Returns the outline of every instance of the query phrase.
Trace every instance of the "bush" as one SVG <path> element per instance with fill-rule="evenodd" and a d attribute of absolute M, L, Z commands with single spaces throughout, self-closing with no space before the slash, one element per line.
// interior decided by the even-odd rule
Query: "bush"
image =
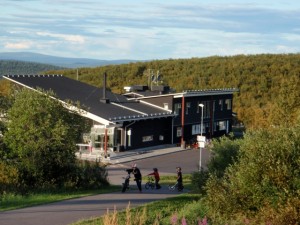
<path fill-rule="evenodd" d="M 14 192 L 16 191 L 15 187 L 17 186 L 18 180 L 18 170 L 14 167 L 3 162 L 0 162 L 0 198 L 4 193 Z"/>
<path fill-rule="evenodd" d="M 251 132 L 246 134 L 240 148 L 237 160 L 234 164 L 227 168 L 223 177 L 213 176 L 209 178 L 206 188 L 207 189 L 206 204 L 209 209 L 209 215 L 215 222 L 220 223 L 228 222 L 234 220 L 241 220 L 246 217 L 249 221 L 258 221 L 267 222 L 273 224 L 282 224 L 281 221 L 285 224 L 299 224 L 300 218 L 300 177 L 300 125 L 293 127 L 277 127 L 271 130 L 260 130 Z"/>
<path fill-rule="evenodd" d="M 99 162 L 83 161 L 79 161 L 78 160 L 76 169 L 72 179 L 74 187 L 81 189 L 81 188 L 90 189 L 94 189 L 109 185 L 109 183 L 107 179 L 107 172 L 104 166 L 101 166 Z"/>
<path fill-rule="evenodd" d="M 193 172 L 191 177 L 192 187 L 193 191 L 204 194 L 205 192 L 205 187 L 206 181 L 207 181 L 209 176 L 209 172 L 204 170 L 202 167 L 201 171 Z"/>

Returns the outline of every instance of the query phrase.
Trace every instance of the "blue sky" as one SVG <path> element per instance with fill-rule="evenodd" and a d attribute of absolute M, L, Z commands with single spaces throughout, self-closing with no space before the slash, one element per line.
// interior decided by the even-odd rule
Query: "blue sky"
<path fill-rule="evenodd" d="M 204 57 L 217 55 L 224 56 L 243 54 L 278 53 L 300 53 L 300 2 L 295 0 L 183 0 L 153 0 L 149 1 L 141 0 L 128 1 L 124 0 L 112 0 L 108 1 L 98 0 L 0 0 L 0 52 L 15 52 L 26 51 L 64 57 L 106 59 L 106 60 L 119 59 L 147 60 L 158 59 Z"/>

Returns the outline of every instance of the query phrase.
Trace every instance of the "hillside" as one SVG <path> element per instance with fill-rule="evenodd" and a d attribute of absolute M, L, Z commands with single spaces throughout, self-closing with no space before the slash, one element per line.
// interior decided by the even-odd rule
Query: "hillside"
<path fill-rule="evenodd" d="M 37 63 L 20 61 L 4 60 L 0 60 L 0 76 L 8 74 L 40 74 L 46 71 L 53 70 L 59 70 L 63 69 L 62 67 L 54 66 L 53 65 Z"/>
<path fill-rule="evenodd" d="M 117 60 L 102 60 L 83 58 L 74 58 L 60 57 L 41 54 L 29 52 L 2 52 L 4 53 L 0 53 L 0 60 L 7 60 L 22 61 L 38 63 L 47 64 L 67 68 L 93 67 L 100 66 L 109 65 L 124 64 L 132 62 L 136 62 L 138 60 L 125 60 L 127 59 L 121 60 L 123 59 Z"/>
<path fill-rule="evenodd" d="M 85 68 L 79 69 L 79 80 L 97 86 L 102 86 L 102 75 L 105 71 L 108 74 L 107 83 L 111 90 L 120 93 L 124 92 L 123 87 L 129 85 L 140 84 L 147 85 L 150 71 L 156 74 L 158 70 L 162 77 L 162 83 L 166 84 L 178 91 L 188 90 L 223 88 L 238 88 L 240 93 L 236 93 L 233 106 L 239 120 L 243 122 L 248 128 L 253 128 L 273 126 L 283 122 L 293 122 L 298 114 L 300 107 L 300 54 L 262 54 L 260 55 L 241 55 L 226 57 L 218 57 L 218 56 L 203 58 L 158 60 L 149 62 L 142 62 L 93 68 Z M 76 79 L 77 75 L 77 70 L 67 70 L 63 71 L 49 71 L 49 73 L 61 73 L 69 77 Z"/>

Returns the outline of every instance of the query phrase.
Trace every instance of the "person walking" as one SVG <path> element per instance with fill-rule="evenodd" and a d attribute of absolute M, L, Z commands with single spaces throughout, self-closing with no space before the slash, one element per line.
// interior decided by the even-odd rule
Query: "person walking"
<path fill-rule="evenodd" d="M 154 176 L 156 189 L 160 189 L 161 187 L 159 183 L 160 178 L 159 173 L 157 168 L 153 168 L 153 172 L 149 174 L 148 175 L 148 176 L 153 175 Z"/>
<path fill-rule="evenodd" d="M 140 170 L 135 163 L 134 165 L 133 163 L 132 168 L 132 169 L 127 170 L 132 173 L 134 175 L 134 179 L 136 182 L 137 186 L 139 190 L 139 192 L 142 192 L 142 184 L 141 186 L 142 180 L 142 176 Z"/>
<path fill-rule="evenodd" d="M 183 187 L 182 174 L 181 167 L 177 167 L 176 170 L 177 168 L 177 178 L 178 186 L 177 187 L 178 191 L 182 191 Z"/>

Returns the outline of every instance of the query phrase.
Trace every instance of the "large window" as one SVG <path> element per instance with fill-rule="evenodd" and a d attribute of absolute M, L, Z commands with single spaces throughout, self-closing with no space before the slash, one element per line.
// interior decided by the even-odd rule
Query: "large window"
<path fill-rule="evenodd" d="M 204 101 L 200 103 L 198 103 L 197 112 L 198 113 L 202 113 L 201 111 L 202 109 L 199 105 L 199 104 L 203 104 L 204 105 L 203 109 L 203 118 L 210 118 L 210 101 Z"/>
<path fill-rule="evenodd" d="M 201 134 L 201 124 L 194 124 L 196 125 L 192 125 L 192 135 Z M 202 130 L 202 134 L 205 133 L 206 133 L 205 130 L 206 126 L 209 126 L 205 123 L 203 123 Z"/>

